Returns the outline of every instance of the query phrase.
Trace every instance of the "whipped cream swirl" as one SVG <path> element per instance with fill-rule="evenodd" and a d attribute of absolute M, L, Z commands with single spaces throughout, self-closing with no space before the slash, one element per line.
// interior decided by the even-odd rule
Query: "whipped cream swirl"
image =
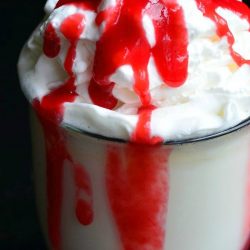
<path fill-rule="evenodd" d="M 70 79 L 75 87 L 76 97 L 71 101 L 66 101 L 62 103 L 64 110 L 60 124 L 74 127 L 92 133 L 108 137 L 143 142 L 143 138 L 137 135 L 137 139 L 133 139 L 138 130 L 147 130 L 149 139 L 158 138 L 152 142 L 179 140 L 207 135 L 224 130 L 237 124 L 250 116 L 250 10 L 239 1 L 233 0 L 231 4 L 224 1 L 214 6 L 213 17 L 208 15 L 203 1 L 193 0 L 179 0 L 173 5 L 165 5 L 159 1 L 147 1 L 144 7 L 133 16 L 133 11 L 122 14 L 122 5 L 127 3 L 128 10 L 130 1 L 109 0 L 93 1 L 97 5 L 89 7 L 86 1 L 61 1 L 49 0 L 45 8 L 47 17 L 34 32 L 22 51 L 19 62 L 19 72 L 23 90 L 31 102 L 35 100 L 42 102 L 43 98 L 62 86 Z M 113 41 L 106 39 L 115 25 L 122 25 L 122 15 L 132 17 L 140 24 L 137 31 L 143 33 L 138 44 L 126 45 L 121 53 L 112 53 L 106 50 L 105 61 L 98 60 L 97 55 L 103 56 L 106 47 L 117 47 L 124 42 L 123 37 L 132 36 L 129 31 L 113 33 L 120 36 L 113 36 Z M 170 31 L 160 38 L 164 39 L 175 39 L 176 48 L 171 41 L 162 49 L 158 42 L 165 20 L 169 20 L 179 36 Z M 143 69 L 137 67 L 127 54 L 130 53 L 139 60 L 144 57 L 143 49 L 148 52 L 147 58 L 140 65 L 146 65 Z M 138 72 L 146 74 L 148 79 L 147 84 L 140 88 L 138 84 Z M 168 61 L 165 69 L 159 68 L 159 54 Z M 108 69 L 108 59 L 111 65 L 117 65 L 109 74 L 99 73 Z M 218 27 L 214 17 L 221 18 L 226 24 L 222 27 Z M 78 30 L 78 35 L 69 33 L 72 28 Z M 176 58 L 172 61 L 168 57 L 173 57 L 173 53 Z M 185 28 L 182 24 L 179 20 L 184 20 Z M 150 110 L 147 115 L 142 110 Z M 137 50 L 142 45 L 141 53 Z M 182 50 L 174 53 L 174 49 Z M 45 48 L 46 42 L 50 45 Z M 50 43 L 53 39 L 54 45 Z"/>

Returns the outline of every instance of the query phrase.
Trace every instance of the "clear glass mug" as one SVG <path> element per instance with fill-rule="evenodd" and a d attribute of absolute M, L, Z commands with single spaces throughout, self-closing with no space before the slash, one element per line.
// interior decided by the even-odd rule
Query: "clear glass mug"
<path fill-rule="evenodd" d="M 88 134 L 74 129 L 62 128 L 65 140 L 65 145 L 72 159 L 63 161 L 60 173 L 46 166 L 46 155 L 44 135 L 39 121 L 33 116 L 32 121 L 34 153 L 35 180 L 37 196 L 37 202 L 42 224 L 50 249 L 57 250 L 196 250 L 247 250 L 249 246 L 250 222 L 250 134 L 249 120 L 234 128 L 205 138 L 180 142 L 175 142 L 160 146 L 150 146 L 136 145 Z"/>

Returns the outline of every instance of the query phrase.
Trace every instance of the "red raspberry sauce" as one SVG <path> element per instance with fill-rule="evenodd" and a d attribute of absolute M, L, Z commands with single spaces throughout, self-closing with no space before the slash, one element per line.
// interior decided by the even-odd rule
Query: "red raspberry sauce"
<path fill-rule="evenodd" d="M 168 176 L 168 161 L 170 150 L 159 146 L 144 146 L 131 144 L 125 148 L 114 147 L 110 146 L 108 150 L 107 163 L 107 175 L 106 179 L 108 195 L 112 211 L 117 225 L 124 250 L 145 250 L 149 249 L 156 250 L 164 250 L 165 238 L 166 219 L 168 200 L 169 189 Z"/>

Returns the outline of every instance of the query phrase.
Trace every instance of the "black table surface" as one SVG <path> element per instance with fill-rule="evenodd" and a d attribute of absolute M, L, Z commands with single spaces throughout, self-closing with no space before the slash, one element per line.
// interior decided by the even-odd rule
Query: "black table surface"
<path fill-rule="evenodd" d="M 41 19 L 43 15 L 43 7 L 46 0 L 0 0 L 0 18 L 1 22 L 0 39 L 0 48 L 1 54 L 0 72 L 1 84 L 0 107 L 1 120 L 0 123 L 1 138 L 0 149 L 1 160 L 0 173 L 0 250 L 46 250 L 37 218 L 35 206 L 34 192 L 32 184 L 30 132 L 29 131 L 28 104 L 23 95 L 19 87 L 19 83 L 16 71 L 16 64 L 18 56 L 22 46 Z"/>

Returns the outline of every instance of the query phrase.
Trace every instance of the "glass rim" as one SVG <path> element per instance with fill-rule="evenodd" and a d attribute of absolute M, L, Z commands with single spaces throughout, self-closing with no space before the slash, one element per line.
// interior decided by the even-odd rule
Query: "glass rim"
<path fill-rule="evenodd" d="M 244 128 L 250 125 L 250 117 L 249 117 L 238 124 L 225 130 L 203 136 L 185 139 L 179 140 L 170 140 L 163 143 L 161 144 L 164 145 L 180 145 L 194 143 L 202 142 L 215 139 L 218 138 L 231 134 Z M 67 124 L 63 124 L 63 128 L 64 128 L 71 131 L 85 135 L 99 140 L 113 142 L 125 144 L 126 143 L 131 143 L 130 141 L 122 139 L 109 137 L 89 132 Z"/>

